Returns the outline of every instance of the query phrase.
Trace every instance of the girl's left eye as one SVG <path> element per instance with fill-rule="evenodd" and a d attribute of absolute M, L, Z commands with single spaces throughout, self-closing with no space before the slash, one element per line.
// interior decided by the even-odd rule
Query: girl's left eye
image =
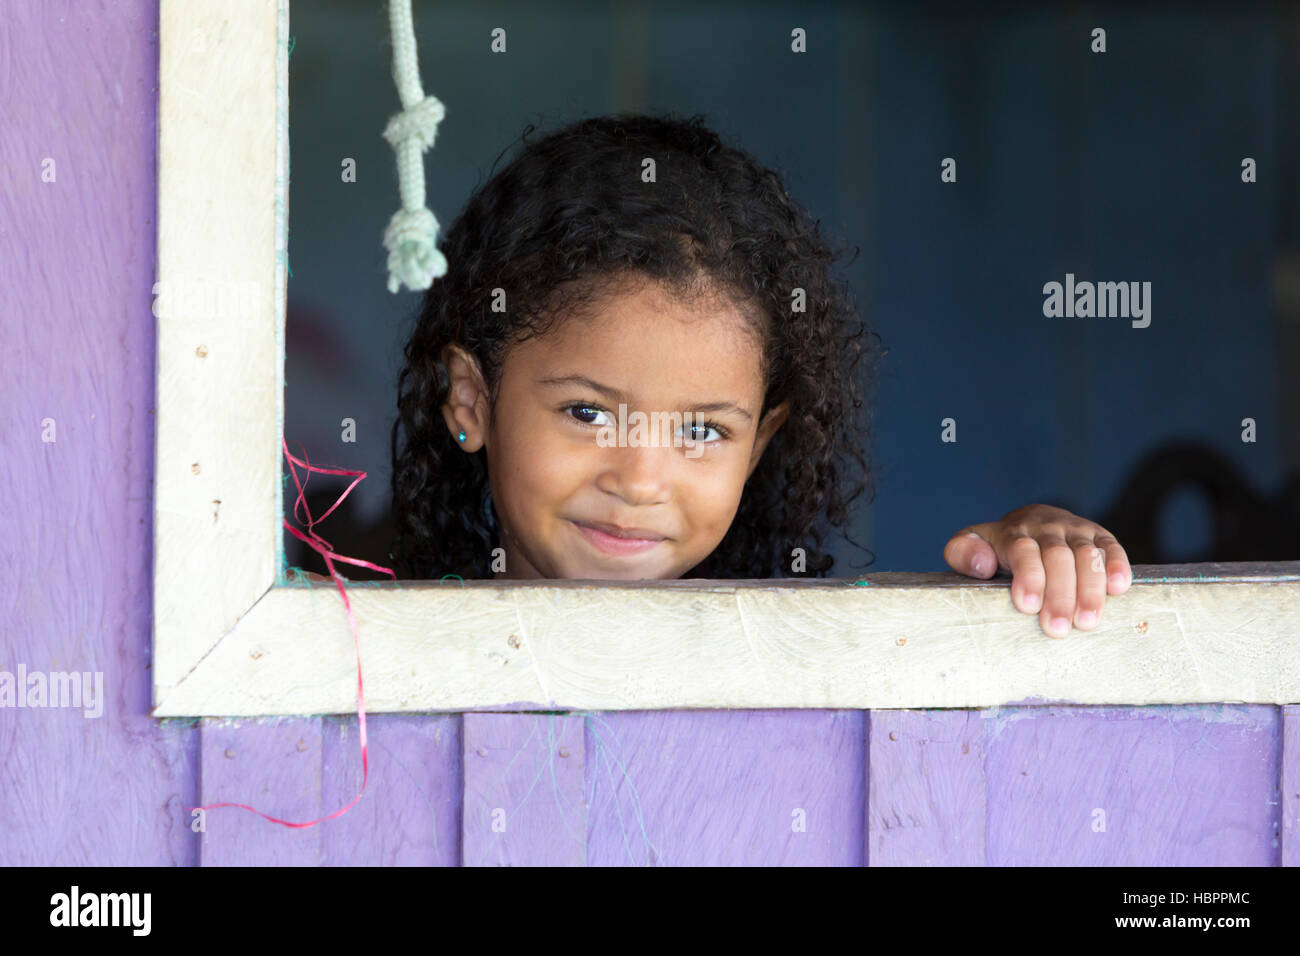
<path fill-rule="evenodd" d="M 682 431 L 686 433 L 683 437 L 685 441 L 696 443 L 711 443 L 721 440 L 724 436 L 718 428 L 712 425 L 702 424 L 683 426 Z M 710 433 L 715 437 L 708 437 Z"/>
<path fill-rule="evenodd" d="M 566 407 L 566 411 L 574 419 L 584 424 L 597 425 L 602 425 L 612 424 L 612 422 L 594 420 L 602 416 L 608 416 L 607 412 L 597 407 L 583 404 L 574 404 Z"/>

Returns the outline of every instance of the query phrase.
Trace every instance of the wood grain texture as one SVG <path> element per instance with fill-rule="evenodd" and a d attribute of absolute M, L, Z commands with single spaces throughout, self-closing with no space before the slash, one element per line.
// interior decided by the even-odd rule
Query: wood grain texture
<path fill-rule="evenodd" d="M 588 862 L 592 865 L 820 865 L 855 866 L 863 863 L 863 809 L 866 787 L 865 715 L 859 711 L 746 712 L 688 711 L 587 714 Z"/>
<path fill-rule="evenodd" d="M 951 574 L 940 583 L 906 584 L 868 577 L 869 586 L 825 581 L 790 587 L 781 582 L 675 582 L 671 589 L 592 582 L 456 585 L 357 584 L 348 589 L 360 627 L 369 705 L 373 711 L 502 709 L 819 708 L 929 708 L 990 706 L 1028 700 L 1118 704 L 1217 702 L 1290 703 L 1300 696 L 1300 580 L 1236 581 L 1215 574 L 1216 583 L 1135 583 L 1128 593 L 1108 599 L 1098 629 L 1056 641 L 1042 634 L 1036 618 L 1013 609 L 1007 580 L 980 581 Z M 228 715 L 346 713 L 355 708 L 355 652 L 339 594 L 333 585 L 274 587 L 158 706 L 158 715 Z M 1169 569 L 1140 568 L 1153 576 Z"/>
<path fill-rule="evenodd" d="M 105 697 L 102 717 L 87 719 L 79 709 L 0 710 L 0 865 L 193 864 L 198 846 L 181 808 L 194 800 L 197 767 L 192 730 L 150 718 L 150 617 L 154 344 L 149 292 L 154 279 L 155 107 L 157 64 L 157 4 L 146 0 L 118 3 L 25 3 L 6 5 L 0 89 L 4 116 L 0 147 L 0 287 L 3 291 L 0 461 L 5 504 L 0 513 L 0 670 L 101 672 Z M 54 160 L 54 182 L 41 182 L 44 160 Z M 53 419 L 54 442 L 42 441 L 45 419 Z"/>
<path fill-rule="evenodd" d="M 869 866 L 979 866 L 985 863 L 986 795 L 984 773 L 984 731 L 980 711 L 967 710 L 898 711 L 881 709 L 870 714 L 869 793 L 867 804 Z"/>
<path fill-rule="evenodd" d="M 1280 709 L 1280 719 L 1282 723 L 1282 764 L 1279 776 L 1276 809 L 1278 816 L 1274 829 L 1281 843 L 1281 866 L 1300 867 L 1300 705 L 1290 705 Z"/>
<path fill-rule="evenodd" d="M 202 722 L 201 807 L 226 802 L 245 804 L 276 818 L 292 822 L 307 822 L 339 808 L 322 809 L 322 718 L 301 718 L 272 721 L 237 722 L 212 720 Z M 201 860 L 203 866 L 273 865 L 278 866 L 318 865 L 321 861 L 323 825 L 298 830 L 280 826 L 239 807 L 217 807 L 204 811 Z"/>
<path fill-rule="evenodd" d="M 278 5 L 264 0 L 161 0 L 158 121 L 158 198 L 157 413 L 154 554 L 155 701 L 160 700 L 269 588 L 274 579 L 279 516 L 283 293 L 277 260 L 278 80 L 286 62 L 280 54 Z"/>
<path fill-rule="evenodd" d="M 462 801 L 461 718 L 457 715 L 375 715 L 367 720 L 370 760 L 370 779 L 363 799 L 347 813 L 323 827 L 323 865 L 409 866 L 457 866 L 461 860 L 460 844 Z M 348 803 L 361 785 L 358 724 L 354 718 L 327 718 L 323 725 L 324 762 L 322 803 L 329 812 Z"/>
<path fill-rule="evenodd" d="M 220 807 L 204 812 L 201 861 L 204 866 L 243 865 L 393 865 L 402 866 L 457 865 L 460 860 L 459 824 L 462 801 L 459 716 L 381 716 L 368 719 L 369 777 L 363 797 L 343 815 L 309 828 L 291 830 L 237 807 Z M 202 724 L 202 804 L 243 803 L 269 815 L 293 822 L 305 822 L 334 812 L 349 804 L 362 788 L 362 768 L 356 719 L 301 718 L 246 721 L 205 720 Z"/>
<path fill-rule="evenodd" d="M 1278 707 L 1221 705 L 1136 708 L 1006 708 L 984 712 L 987 793 L 986 862 L 990 865 L 1278 866 L 1281 856 L 1275 828 L 1281 745 Z"/>
<path fill-rule="evenodd" d="M 587 808 L 584 793 L 585 742 L 583 717 L 574 715 L 477 713 L 464 715 L 463 865 L 586 866 Z"/>

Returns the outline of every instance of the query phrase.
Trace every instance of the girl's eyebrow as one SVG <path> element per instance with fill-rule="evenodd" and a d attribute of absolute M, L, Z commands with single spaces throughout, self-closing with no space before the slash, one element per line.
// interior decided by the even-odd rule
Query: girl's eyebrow
<path fill-rule="evenodd" d="M 625 401 L 624 393 L 609 386 L 603 385 L 583 376 L 571 375 L 567 376 L 551 377 L 538 379 L 538 384 L 551 386 L 568 385 L 581 385 L 609 396 L 620 401 Z"/>
<path fill-rule="evenodd" d="M 558 386 L 581 385 L 608 396 L 620 402 L 626 402 L 626 395 L 619 390 L 579 375 L 550 377 L 538 379 L 538 384 L 549 386 Z M 748 410 L 732 402 L 723 401 L 706 403 L 683 403 L 686 407 L 695 412 L 734 412 L 752 423 L 753 417 Z"/>

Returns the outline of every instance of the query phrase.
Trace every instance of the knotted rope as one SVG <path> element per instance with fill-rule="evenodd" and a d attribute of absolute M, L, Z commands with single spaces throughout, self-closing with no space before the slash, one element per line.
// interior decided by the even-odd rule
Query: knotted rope
<path fill-rule="evenodd" d="M 410 0 L 390 0 L 389 9 L 394 55 L 392 73 L 404 111 L 391 117 L 383 136 L 395 149 L 402 207 L 391 219 L 385 231 L 383 242 L 388 251 L 388 291 L 396 294 L 404 282 L 411 290 L 424 290 L 447 271 L 447 261 L 434 244 L 439 224 L 426 205 L 424 173 L 422 153 L 434 144 L 438 124 L 445 115 L 444 105 L 434 96 L 425 96 L 420 79 Z"/>

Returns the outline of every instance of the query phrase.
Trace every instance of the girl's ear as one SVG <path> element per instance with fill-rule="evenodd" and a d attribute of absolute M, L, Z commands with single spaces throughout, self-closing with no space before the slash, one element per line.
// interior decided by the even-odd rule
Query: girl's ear
<path fill-rule="evenodd" d="M 785 401 L 771 409 L 765 414 L 758 428 L 747 472 L 747 477 L 752 474 L 758 463 L 764 450 L 772 437 L 789 416 L 789 402 Z"/>
<path fill-rule="evenodd" d="M 444 348 L 441 359 L 449 377 L 448 397 L 440 410 L 455 442 L 468 452 L 475 452 L 486 446 L 490 420 L 489 393 L 477 359 L 461 346 L 452 344 Z"/>

